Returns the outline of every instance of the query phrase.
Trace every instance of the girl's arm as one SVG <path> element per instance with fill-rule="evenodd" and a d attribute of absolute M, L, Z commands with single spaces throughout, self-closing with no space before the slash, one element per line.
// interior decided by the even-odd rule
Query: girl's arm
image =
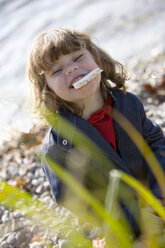
<path fill-rule="evenodd" d="M 61 181 L 52 170 L 49 166 L 46 159 L 46 156 L 50 157 L 54 162 L 56 162 L 62 166 L 66 166 L 64 164 L 64 160 L 59 158 L 63 156 L 60 156 L 60 152 L 58 149 L 55 137 L 52 134 L 51 129 L 50 129 L 45 137 L 43 144 L 41 160 L 41 165 L 44 172 L 49 182 L 55 201 L 59 201 L 59 200 L 62 196 L 62 190 L 63 186 Z"/>
<path fill-rule="evenodd" d="M 56 202 L 60 199 L 61 193 L 62 184 L 61 180 L 57 177 L 49 167 L 46 162 L 46 160 L 44 163 L 44 159 L 42 159 L 42 163 L 41 165 L 44 172 L 49 182 L 51 190 L 53 194 L 53 197 Z"/>
<path fill-rule="evenodd" d="M 161 128 L 160 127 L 160 126 L 148 119 L 144 110 L 144 108 L 141 102 L 140 103 L 140 111 L 142 122 L 143 132 L 143 136 L 146 141 L 154 153 L 154 154 L 159 162 L 159 163 L 165 173 L 165 137 Z M 149 185 L 152 192 L 156 197 L 161 198 L 162 198 L 160 189 L 156 180 L 152 173 L 150 168 L 149 167 L 148 179 Z"/>

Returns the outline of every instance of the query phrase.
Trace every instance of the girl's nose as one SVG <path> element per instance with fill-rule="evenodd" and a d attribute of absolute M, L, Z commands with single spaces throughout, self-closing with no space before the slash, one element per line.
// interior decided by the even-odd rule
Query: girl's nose
<path fill-rule="evenodd" d="M 65 74 L 66 74 L 67 77 L 69 75 L 76 71 L 79 67 L 76 65 L 72 65 L 74 66 L 69 66 L 68 69 L 67 69 Z"/>

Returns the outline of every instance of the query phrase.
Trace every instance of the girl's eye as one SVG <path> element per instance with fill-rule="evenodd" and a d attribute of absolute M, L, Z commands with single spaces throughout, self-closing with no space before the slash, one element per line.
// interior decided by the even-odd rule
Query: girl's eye
<path fill-rule="evenodd" d="M 53 75 L 58 73 L 62 71 L 62 69 L 58 69 L 54 71 L 53 74 Z"/>
<path fill-rule="evenodd" d="M 80 55 L 74 59 L 74 61 L 78 61 L 79 59 L 83 57 L 83 54 Z"/>

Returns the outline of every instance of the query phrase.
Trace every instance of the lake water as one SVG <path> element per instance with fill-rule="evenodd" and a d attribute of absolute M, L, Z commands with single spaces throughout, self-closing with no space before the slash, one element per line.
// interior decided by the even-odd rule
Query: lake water
<path fill-rule="evenodd" d="M 119 0 L 77 0 L 73 1 L 63 0 L 0 0 L 0 10 L 1 14 L 0 19 L 0 80 L 0 140 L 9 139 L 12 129 L 18 129 L 27 133 L 33 122 L 27 115 L 24 110 L 24 105 L 26 97 L 25 70 L 25 66 L 31 45 L 34 38 L 43 31 L 58 27 L 69 27 L 84 31 L 88 31 L 91 35 L 92 39 L 100 46 L 108 51 L 114 58 L 127 65 L 133 60 L 136 60 L 154 56 L 155 54 L 165 50 L 165 0 Z"/>

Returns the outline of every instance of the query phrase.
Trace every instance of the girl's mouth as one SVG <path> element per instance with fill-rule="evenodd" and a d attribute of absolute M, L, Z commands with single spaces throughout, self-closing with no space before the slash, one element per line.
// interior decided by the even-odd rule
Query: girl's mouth
<path fill-rule="evenodd" d="M 76 83 L 83 78 L 84 78 L 84 76 L 88 75 L 86 74 L 82 74 L 76 77 L 76 78 L 72 80 L 70 84 L 70 88 L 74 88 L 74 84 Z"/>
<path fill-rule="evenodd" d="M 84 86 L 90 81 L 92 80 L 104 70 L 99 69 L 101 68 L 97 68 L 93 70 L 87 74 L 83 76 L 81 76 L 75 79 L 72 83 L 72 88 L 75 87 L 73 88 L 78 89 Z"/>
<path fill-rule="evenodd" d="M 77 83 L 77 82 L 83 78 L 84 78 L 84 76 L 80 76 L 77 78 L 72 82 L 72 86 L 73 88 L 73 84 Z"/>

